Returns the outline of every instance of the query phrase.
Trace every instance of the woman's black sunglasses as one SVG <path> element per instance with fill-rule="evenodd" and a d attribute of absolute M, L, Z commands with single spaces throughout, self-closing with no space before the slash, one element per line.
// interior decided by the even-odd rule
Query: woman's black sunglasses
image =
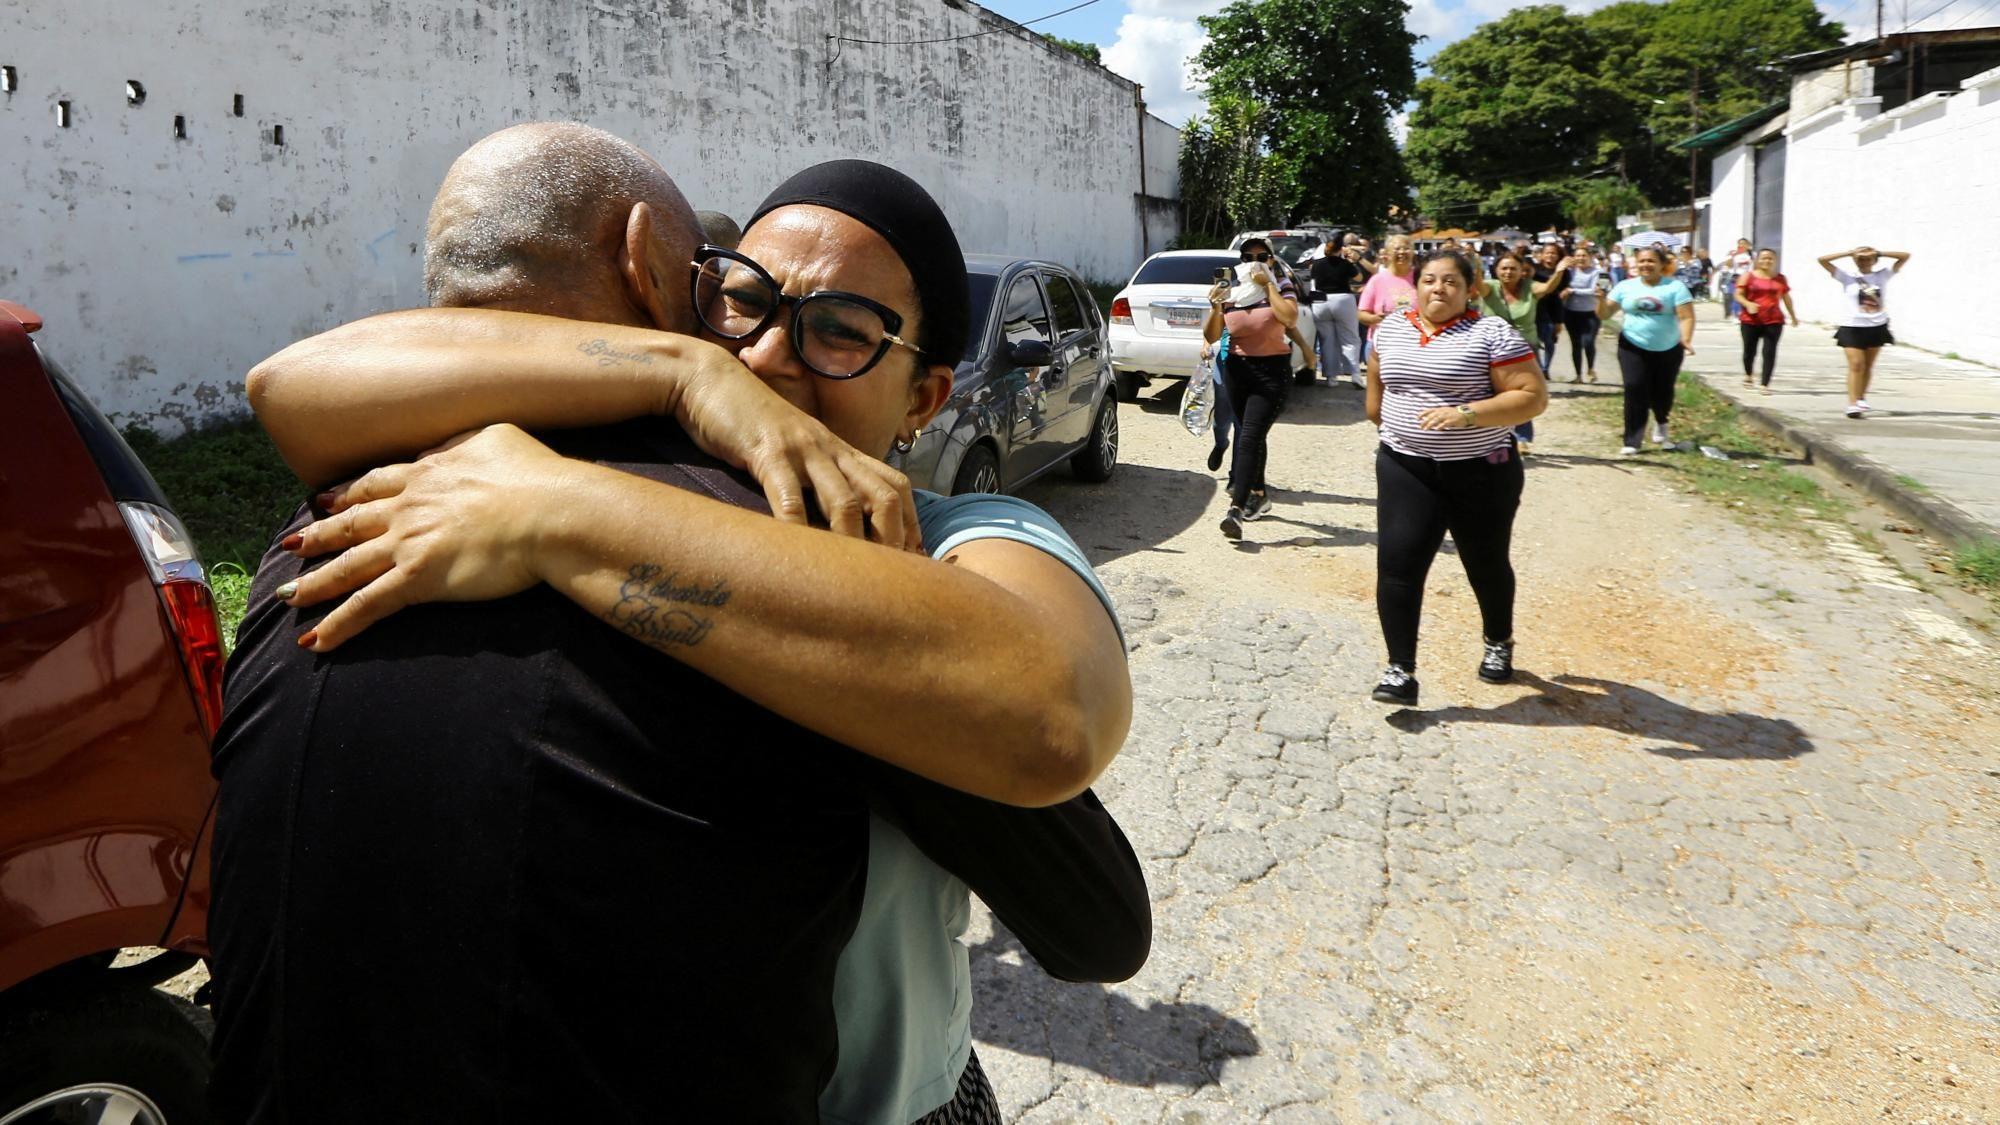
<path fill-rule="evenodd" d="M 804 296 L 787 296 L 768 272 L 751 258 L 718 246 L 702 245 L 690 263 L 690 290 L 694 308 L 703 325 L 719 336 L 735 341 L 747 338 L 766 328 L 784 307 L 792 309 L 787 331 L 793 350 L 803 364 L 820 376 L 838 380 L 858 377 L 873 368 L 893 346 L 901 346 L 922 357 L 924 351 L 896 335 L 903 328 L 901 315 L 864 295 L 823 289 Z"/>

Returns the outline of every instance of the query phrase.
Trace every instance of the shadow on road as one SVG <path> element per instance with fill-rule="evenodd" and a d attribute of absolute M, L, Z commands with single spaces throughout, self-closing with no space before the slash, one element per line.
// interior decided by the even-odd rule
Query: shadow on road
<path fill-rule="evenodd" d="M 1203 515 L 1221 482 L 1201 469 L 1179 470 L 1122 462 L 1109 483 L 1085 486 L 1056 473 L 1027 485 L 1019 495 L 1052 514 L 1081 546 L 1094 567 L 1125 555 L 1146 550 L 1179 551 L 1161 545 L 1184 531 Z M 1205 453 L 1205 447 L 1190 453 L 1189 462 L 1198 464 L 1196 453 Z"/>
<path fill-rule="evenodd" d="M 1495 708 L 1452 707 L 1429 711 L 1402 709 L 1387 716 L 1389 724 L 1406 733 L 1416 733 L 1445 722 L 1481 722 L 1544 727 L 1595 727 L 1678 744 L 1646 747 L 1647 752 L 1676 759 L 1791 759 L 1815 749 L 1801 728 L 1790 721 L 1739 712 L 1713 713 L 1694 709 L 1633 685 L 1590 677 L 1564 675 L 1551 682 L 1526 671 L 1516 671 L 1517 681 L 1537 690 Z"/>
<path fill-rule="evenodd" d="M 996 920 L 993 937 L 969 949 L 974 991 L 973 1038 L 1021 1054 L 1079 1066 L 1126 1086 L 1177 1086 L 1193 1089 L 1216 1084 L 1228 1060 L 1257 1055 L 1262 1048 L 1251 1027 L 1203 1003 L 1152 1002 L 1143 1006 L 1105 986 L 1060 982 L 1046 975 Z M 1019 953 L 1017 958 L 1000 959 L 1008 952 Z M 1025 1012 L 1045 1018 L 1022 1019 Z"/>

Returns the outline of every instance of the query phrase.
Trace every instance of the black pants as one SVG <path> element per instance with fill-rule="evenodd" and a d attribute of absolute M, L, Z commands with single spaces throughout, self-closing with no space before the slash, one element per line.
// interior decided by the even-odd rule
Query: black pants
<path fill-rule="evenodd" d="M 1494 641 L 1512 640 L 1516 580 L 1510 559 L 1511 531 L 1525 482 L 1521 460 L 1511 445 L 1502 451 L 1506 460 L 1475 459 L 1442 461 L 1399 453 L 1382 444 L 1377 450 L 1378 520 L 1377 608 L 1390 661 L 1414 670 L 1425 580 L 1448 530 L 1479 604 L 1485 637 Z"/>
<path fill-rule="evenodd" d="M 1252 492 L 1264 492 L 1268 433 L 1287 404 L 1292 385 L 1288 354 L 1265 356 L 1243 356 L 1232 351 L 1227 358 L 1225 370 L 1226 390 L 1236 414 L 1236 432 L 1232 468 L 1231 507 L 1243 507 Z"/>
<path fill-rule="evenodd" d="M 1752 374 L 1753 363 L 1760 341 L 1762 349 L 1762 362 L 1761 385 L 1770 386 L 1778 343 L 1784 328 L 1783 324 L 1754 324 L 1742 323 L 1740 327 L 1743 345 L 1743 367 L 1746 378 Z"/>
<path fill-rule="evenodd" d="M 1538 311 L 1536 323 L 1537 335 L 1537 359 L 1546 375 L 1552 373 L 1552 366 L 1557 350 L 1561 325 L 1561 320 L 1556 317 L 1543 315 Z"/>
<path fill-rule="evenodd" d="M 1663 426 L 1670 415 L 1675 396 L 1675 388 L 1685 353 L 1679 344 L 1662 352 L 1641 348 L 1621 334 L 1618 345 L 1618 356 L 1624 388 L 1624 445 L 1638 447 L 1644 436 L 1648 413 Z"/>
<path fill-rule="evenodd" d="M 1599 317 L 1593 312 L 1571 310 L 1566 308 L 1563 314 L 1563 324 L 1570 337 L 1570 349 L 1575 372 L 1580 375 L 1587 370 L 1594 370 L 1596 355 L 1597 337 L 1600 325 Z"/>

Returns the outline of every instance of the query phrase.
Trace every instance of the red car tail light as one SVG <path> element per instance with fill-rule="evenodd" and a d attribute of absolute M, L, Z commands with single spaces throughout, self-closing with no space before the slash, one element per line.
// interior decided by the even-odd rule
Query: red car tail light
<path fill-rule="evenodd" d="M 1113 301 L 1110 312 L 1111 322 L 1114 324 L 1133 325 L 1132 309 L 1129 300 L 1120 296 Z"/>
<path fill-rule="evenodd" d="M 118 505 L 151 575 L 174 634 L 188 684 L 205 730 L 212 736 L 219 724 L 222 708 L 222 643 L 211 590 L 189 535 L 171 511 L 145 502 L 122 502 Z"/>

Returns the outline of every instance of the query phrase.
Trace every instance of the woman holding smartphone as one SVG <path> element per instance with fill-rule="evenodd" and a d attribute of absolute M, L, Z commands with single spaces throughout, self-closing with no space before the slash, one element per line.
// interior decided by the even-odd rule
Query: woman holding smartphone
<path fill-rule="evenodd" d="M 1271 508 L 1264 479 L 1268 432 L 1287 404 L 1292 383 L 1289 367 L 1290 347 L 1287 330 L 1297 322 L 1298 309 L 1291 281 L 1281 281 L 1270 265 L 1271 249 L 1264 239 L 1249 239 L 1240 248 L 1241 262 L 1234 272 L 1234 289 L 1220 282 L 1209 292 L 1210 310 L 1204 324 L 1204 338 L 1212 343 L 1227 329 L 1230 339 L 1222 380 L 1236 416 L 1236 441 L 1231 473 L 1230 506 L 1220 526 L 1226 539 L 1241 539 L 1242 523 L 1259 518 Z"/>

